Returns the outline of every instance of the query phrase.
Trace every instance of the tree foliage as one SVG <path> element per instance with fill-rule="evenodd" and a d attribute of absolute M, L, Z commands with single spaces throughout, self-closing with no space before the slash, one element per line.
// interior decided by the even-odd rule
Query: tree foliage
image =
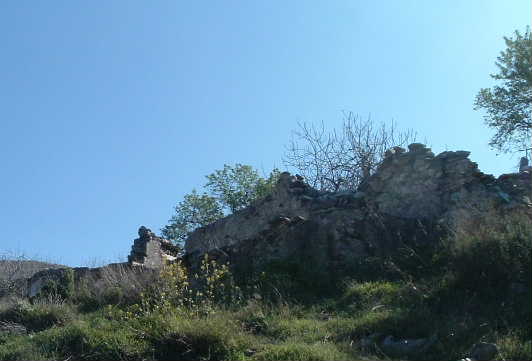
<path fill-rule="evenodd" d="M 194 189 L 190 194 L 186 194 L 183 201 L 179 202 L 175 209 L 175 213 L 169 221 L 169 224 L 162 229 L 162 235 L 166 238 L 174 241 L 177 243 L 183 242 L 192 231 L 199 227 L 205 226 L 219 219 L 224 215 L 220 204 L 217 199 L 205 193 L 199 195 Z"/>
<path fill-rule="evenodd" d="M 490 76 L 500 83 L 491 89 L 487 88 L 481 89 L 475 98 L 475 109 L 483 109 L 487 112 L 484 118 L 487 125 L 497 131 L 488 144 L 499 151 L 509 152 L 523 146 L 526 148 L 530 147 L 532 131 L 531 107 L 532 103 L 532 42 L 530 36 L 530 31 L 528 27 L 523 35 L 515 30 L 515 38 L 504 37 L 507 48 L 501 52 L 496 62 L 499 72 Z"/>
<path fill-rule="evenodd" d="M 382 160 L 386 150 L 394 146 L 403 146 L 415 141 L 416 135 L 412 130 L 398 131 L 395 123 L 377 123 L 369 117 L 365 120 L 350 112 L 344 114 L 344 121 L 340 131 L 327 131 L 323 123 L 318 127 L 304 123 L 299 124 L 299 130 L 294 131 L 289 145 L 283 160 L 286 166 L 293 167 L 305 178 L 308 183 L 319 190 L 330 191 L 355 190 L 361 182 L 373 173 Z"/>
<path fill-rule="evenodd" d="M 246 207 L 254 200 L 264 197 L 271 189 L 275 183 L 279 175 L 279 171 L 275 169 L 267 179 L 260 177 L 257 171 L 248 165 L 237 164 L 234 166 L 224 165 L 223 170 L 217 170 L 213 173 L 207 176 L 208 181 L 206 186 L 223 207 L 231 212 L 234 212 Z"/>
<path fill-rule="evenodd" d="M 271 192 L 280 175 L 278 170 L 274 169 L 267 178 L 262 178 L 255 169 L 248 165 L 236 164 L 234 166 L 226 165 L 220 170 L 216 170 L 206 177 L 208 181 L 205 185 L 206 192 L 199 194 L 194 189 L 190 194 L 186 194 L 183 199 L 175 208 L 175 212 L 165 227 L 161 230 L 163 237 L 178 243 L 183 243 L 190 233 L 196 229 L 212 223 L 226 215 L 242 209 L 250 205 L 253 201 L 262 198 Z"/>

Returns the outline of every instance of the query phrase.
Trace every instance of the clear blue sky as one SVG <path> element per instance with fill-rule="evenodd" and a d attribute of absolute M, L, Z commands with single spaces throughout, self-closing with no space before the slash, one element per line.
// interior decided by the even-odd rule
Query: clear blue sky
<path fill-rule="evenodd" d="M 467 149 L 483 171 L 497 175 L 515 170 L 516 157 L 499 156 L 486 145 L 493 132 L 483 125 L 482 113 L 472 110 L 474 97 L 480 88 L 494 85 L 488 74 L 496 72 L 495 59 L 504 46 L 503 37 L 530 24 L 531 9 L 530 0 L 372 1 L 140 1 L 4 0 L 0 2 L 1 75 L 0 90 L 0 203 L 0 252 L 17 252 L 71 265 L 82 265 L 97 260 L 114 260 L 127 256 L 140 224 L 158 231 L 170 217 L 174 206 L 188 191 L 205 183 L 204 176 L 228 163 L 243 162 L 268 172 L 274 165 L 282 166 L 281 157 L 297 121 L 324 122 L 332 128 L 341 124 L 341 110 L 348 110 L 381 121 L 395 120 L 401 128 L 414 128 L 436 151 Z"/>

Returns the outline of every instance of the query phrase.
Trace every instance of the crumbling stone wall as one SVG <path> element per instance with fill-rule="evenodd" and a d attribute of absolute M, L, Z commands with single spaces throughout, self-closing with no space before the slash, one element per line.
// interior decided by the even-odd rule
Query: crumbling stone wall
<path fill-rule="evenodd" d="M 160 237 L 158 237 L 149 229 L 143 226 L 141 226 L 138 231 L 139 238 L 135 239 L 132 248 L 130 255 L 128 257 L 128 263 L 134 266 L 142 265 L 142 266 L 150 268 L 161 268 L 165 262 L 175 260 L 179 254 L 179 249 L 172 245 L 170 241 Z"/>
<path fill-rule="evenodd" d="M 360 191 L 364 193 L 367 203 L 383 214 L 409 218 L 436 219 L 451 224 L 458 217 L 481 214 L 491 209 L 509 210 L 513 208 L 530 205 L 528 197 L 532 189 L 530 185 L 530 174 L 503 175 L 498 179 L 481 172 L 476 164 L 468 159 L 469 151 L 442 152 L 436 156 L 422 144 L 416 143 L 409 146 L 409 151 L 399 148 L 393 153 L 389 153 L 374 175 L 361 185 Z M 512 184 L 508 184 L 510 179 Z"/>
<path fill-rule="evenodd" d="M 332 193 L 317 191 L 305 183 L 301 177 L 283 173 L 272 194 L 249 207 L 193 232 L 185 243 L 186 256 L 192 263 L 195 256 L 206 252 L 230 255 L 233 261 L 257 263 L 270 259 L 297 256 L 313 248 L 327 259 L 321 263 L 333 268 L 349 259 L 382 252 L 397 245 L 402 235 L 420 238 L 414 226 L 420 222 L 435 229 L 452 227 L 455 221 L 464 217 L 477 216 L 487 211 L 506 212 L 516 208 L 531 213 L 532 175 L 528 172 L 504 175 L 497 179 L 480 171 L 476 163 L 469 160 L 467 151 L 444 152 L 436 156 L 424 144 L 414 143 L 406 149 L 396 147 L 387 152 L 384 160 L 375 173 L 364 182 L 357 191 Z"/>
<path fill-rule="evenodd" d="M 49 269 L 38 272 L 27 280 L 28 286 L 28 290 L 27 297 L 31 298 L 37 296 L 44 291 L 58 294 L 61 298 L 67 298 L 82 292 L 86 292 L 94 294 L 103 293 L 108 289 L 112 287 L 118 287 L 124 289 L 131 289 L 140 288 L 149 283 L 153 280 L 153 276 L 157 273 L 157 269 L 137 266 L 126 263 L 115 263 L 100 267 L 95 268 L 81 267 L 71 268 Z"/>
<path fill-rule="evenodd" d="M 139 237 L 134 240 L 131 252 L 126 263 L 117 263 L 95 268 L 81 267 L 72 268 L 46 269 L 36 273 L 27 280 L 27 296 L 31 298 L 37 296 L 42 289 L 48 285 L 53 284 L 63 288 L 66 276 L 72 273 L 76 288 L 81 285 L 93 289 L 102 289 L 122 283 L 130 283 L 135 286 L 133 283 L 142 283 L 148 281 L 153 274 L 167 262 L 173 262 L 179 255 L 180 249 L 164 238 L 158 237 L 148 228 L 141 226 L 138 231 Z"/>
<path fill-rule="evenodd" d="M 202 253 L 211 249 L 218 248 L 234 244 L 247 239 L 255 237 L 259 233 L 269 229 L 277 222 L 282 222 L 291 217 L 299 216 L 304 218 L 309 215 L 310 211 L 305 197 L 312 197 L 319 193 L 303 182 L 302 177 L 294 177 L 286 172 L 281 174 L 280 178 L 271 195 L 262 200 L 257 201 L 249 207 L 234 213 L 205 227 L 199 228 L 190 235 L 186 241 L 185 249 L 186 253 L 197 252 Z"/>
<path fill-rule="evenodd" d="M 402 242 L 405 235 L 411 240 L 422 240 L 435 236 L 426 233 L 423 227 L 429 227 L 432 232 L 451 227 L 456 221 L 466 217 L 477 216 L 489 211 L 504 213 L 516 210 L 527 212 L 532 218 L 532 170 L 522 165 L 519 173 L 501 175 L 498 179 L 482 173 L 466 151 L 444 152 L 435 156 L 424 144 L 414 143 L 406 150 L 397 146 L 386 152 L 384 160 L 373 175 L 363 182 L 356 192 L 319 192 L 305 183 L 302 177 L 283 172 L 271 195 L 246 208 L 193 232 L 185 242 L 185 260 L 192 268 L 204 253 L 230 261 L 244 269 L 256 270 L 269 262 L 297 258 L 332 274 L 356 258 L 386 253 Z M 139 230 L 127 262 L 95 269 L 73 268 L 76 281 L 84 279 L 97 287 L 108 274 L 118 274 L 124 270 L 146 269 L 156 271 L 167 261 L 172 261 L 181 256 L 180 250 L 169 241 L 155 235 L 151 230 L 143 226 Z M 66 270 L 45 270 L 36 274 L 28 280 L 29 295 L 34 297 L 48 280 L 62 279 Z"/>

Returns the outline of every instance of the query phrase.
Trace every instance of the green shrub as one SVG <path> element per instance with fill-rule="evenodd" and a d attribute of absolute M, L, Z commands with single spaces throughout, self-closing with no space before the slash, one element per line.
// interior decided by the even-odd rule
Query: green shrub
<path fill-rule="evenodd" d="M 498 345 L 500 353 L 498 359 L 509 361 L 512 360 L 532 360 L 532 341 L 523 334 L 523 332 L 515 331 L 511 331 L 505 335 L 497 338 L 495 343 Z"/>
<path fill-rule="evenodd" d="M 501 296 L 501 291 L 507 290 L 508 286 L 513 282 L 518 282 L 530 285 L 531 281 L 530 275 L 532 271 L 531 263 L 532 241 L 532 225 L 517 222 L 513 219 L 509 219 L 503 232 L 493 229 L 489 233 L 484 230 L 478 233 L 470 233 L 455 240 L 454 251 L 453 268 L 456 276 L 457 286 L 476 291 L 486 298 Z"/>
<path fill-rule="evenodd" d="M 116 286 L 107 289 L 104 291 L 102 297 L 103 305 L 114 305 L 122 303 L 122 302 L 124 298 L 124 293 L 122 288 Z"/>
<path fill-rule="evenodd" d="M 243 359 L 249 343 L 246 343 L 246 338 L 238 335 L 233 328 L 224 323 L 224 325 L 203 320 L 197 320 L 192 324 L 183 324 L 181 329 L 175 331 L 158 340 L 156 344 L 156 358 L 160 360 L 173 360 L 177 359 L 190 360 L 230 360 Z"/>
<path fill-rule="evenodd" d="M 532 337 L 531 327 L 532 321 L 532 277 L 532 223 L 524 216 L 509 215 L 505 217 L 488 217 L 480 223 L 468 224 L 458 230 L 456 236 L 448 241 L 451 256 L 448 271 L 441 277 L 437 290 L 433 293 L 431 301 L 437 311 L 442 314 L 449 310 L 474 313 L 474 317 L 479 317 L 491 320 L 492 324 L 507 324 L 526 328 L 530 337 Z"/>
<path fill-rule="evenodd" d="M 0 342 L 0 360 L 10 360 L 15 361 L 22 360 L 55 360 L 59 359 L 55 354 L 48 355 L 44 354 L 39 346 L 34 343 L 26 336 L 14 336 L 6 339 L 4 342 Z"/>
<path fill-rule="evenodd" d="M 268 328 L 269 324 L 265 310 L 265 308 L 261 303 L 256 300 L 250 300 L 246 305 L 236 312 L 234 316 L 241 324 L 243 329 L 248 332 L 255 334 L 259 334 L 264 332 Z"/>
<path fill-rule="evenodd" d="M 73 301 L 78 307 L 79 311 L 85 313 L 93 312 L 107 305 L 126 305 L 133 300 L 131 297 L 126 296 L 123 288 L 118 286 L 112 286 L 98 292 L 92 292 L 86 287 L 79 288 Z"/>
<path fill-rule="evenodd" d="M 336 285 L 329 272 L 313 267 L 308 266 L 311 261 L 303 256 L 301 256 L 301 261 L 292 260 L 272 261 L 263 267 L 263 272 L 255 277 L 251 282 L 257 285 L 256 289 L 264 299 L 275 302 L 287 300 L 309 304 L 325 297 L 331 296 L 337 290 Z"/>
<path fill-rule="evenodd" d="M 74 270 L 69 269 L 62 270 L 60 278 L 56 280 L 52 279 L 48 279 L 43 286 L 39 292 L 38 297 L 42 298 L 55 297 L 59 297 L 65 300 L 71 299 L 74 295 L 75 286 L 74 275 Z"/>
<path fill-rule="evenodd" d="M 242 359 L 247 351 L 255 348 L 255 342 L 253 337 L 245 332 L 241 324 L 236 321 L 233 314 L 225 311 L 221 311 L 208 316 L 192 316 L 179 313 L 153 312 L 140 318 L 133 320 L 128 324 L 138 329 L 150 342 L 152 357 L 159 360 L 235 360 Z"/>
<path fill-rule="evenodd" d="M 89 321 L 76 321 L 63 328 L 56 328 L 45 331 L 35 335 L 32 341 L 36 344 L 48 355 L 59 353 L 65 358 L 72 358 L 78 360 L 129 360 L 142 359 L 146 352 L 146 342 L 140 337 L 129 327 L 122 323 L 104 320 L 100 318 Z"/>
<path fill-rule="evenodd" d="M 240 289 L 234 282 L 228 264 L 219 264 L 205 255 L 201 264 L 200 273 L 189 275 L 188 269 L 180 262 L 169 264 L 162 268 L 160 276 L 141 296 L 140 302 L 128 307 L 123 316 L 127 318 L 137 317 L 155 312 L 172 312 L 177 311 L 191 315 L 207 315 L 214 312 L 223 307 L 235 307 L 241 304 L 242 299 Z"/>
<path fill-rule="evenodd" d="M 32 305 L 26 302 L 20 302 L 1 312 L 0 313 L 0 321 L 7 321 L 21 324 L 26 327 L 29 332 L 36 332 L 44 330 L 56 325 L 63 325 L 73 318 L 72 312 L 69 306 L 63 303 L 45 302 L 40 302 Z"/>

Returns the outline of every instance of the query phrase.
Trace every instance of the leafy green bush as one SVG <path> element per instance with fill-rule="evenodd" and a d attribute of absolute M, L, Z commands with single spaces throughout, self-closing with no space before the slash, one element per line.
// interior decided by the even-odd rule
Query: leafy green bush
<path fill-rule="evenodd" d="M 449 266 L 447 271 L 442 275 L 434 289 L 430 301 L 435 311 L 442 314 L 452 309 L 454 313 L 462 312 L 489 323 L 497 329 L 501 327 L 519 327 L 525 329 L 529 338 L 532 337 L 532 281 L 531 277 L 532 271 L 532 223 L 525 215 L 509 215 L 505 217 L 488 216 L 479 222 L 468 223 L 457 230 L 455 237 L 448 240 L 449 254 Z"/>
<path fill-rule="evenodd" d="M 39 292 L 38 297 L 42 298 L 53 297 L 59 297 L 65 300 L 70 299 L 74 296 L 75 283 L 74 278 L 74 272 L 71 268 L 62 270 L 60 278 L 56 280 L 52 279 L 47 280 Z"/>
<path fill-rule="evenodd" d="M 484 224 L 479 228 L 469 230 L 467 234 L 460 234 L 454 241 L 452 266 L 455 277 L 455 286 L 475 292 L 483 299 L 493 298 L 498 299 L 506 293 L 513 282 L 524 284 L 530 290 L 532 269 L 532 223 L 524 217 L 517 217 L 505 217 L 501 220 L 492 220 L 493 224 Z"/>

